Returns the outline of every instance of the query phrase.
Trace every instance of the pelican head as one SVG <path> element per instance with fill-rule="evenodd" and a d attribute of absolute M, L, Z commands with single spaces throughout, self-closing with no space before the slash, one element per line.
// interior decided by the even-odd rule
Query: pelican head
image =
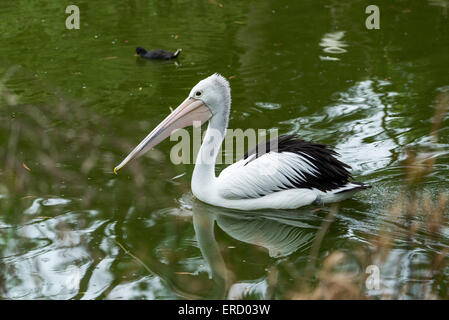
<path fill-rule="evenodd" d="M 115 174 L 130 161 L 139 157 L 149 150 L 157 145 L 171 135 L 172 131 L 190 126 L 199 126 L 209 120 L 218 120 L 219 126 L 225 129 L 227 125 L 231 100 L 230 89 L 229 83 L 224 77 L 216 73 L 202 80 L 196 85 L 191 90 L 188 97 L 149 134 L 131 152 L 114 170 Z"/>
<path fill-rule="evenodd" d="M 217 73 L 216 73 L 202 80 L 196 85 L 192 89 L 189 94 L 189 98 L 199 99 L 208 107 L 213 116 L 217 115 L 221 116 L 228 117 L 231 100 L 230 86 L 228 81 L 224 77 Z"/>

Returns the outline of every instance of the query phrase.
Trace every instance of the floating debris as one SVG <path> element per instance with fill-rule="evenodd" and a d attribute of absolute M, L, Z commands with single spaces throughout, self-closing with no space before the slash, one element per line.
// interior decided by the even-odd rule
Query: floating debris
<path fill-rule="evenodd" d="M 28 196 L 21 197 L 20 200 L 28 199 L 33 198 L 37 198 L 37 196 L 28 195 Z"/>
<path fill-rule="evenodd" d="M 112 56 L 110 57 L 106 57 L 99 59 L 103 61 L 106 60 L 110 60 L 118 58 L 117 56 Z"/>
<path fill-rule="evenodd" d="M 190 272 L 174 272 L 175 274 L 182 275 L 196 275 L 194 273 Z"/>

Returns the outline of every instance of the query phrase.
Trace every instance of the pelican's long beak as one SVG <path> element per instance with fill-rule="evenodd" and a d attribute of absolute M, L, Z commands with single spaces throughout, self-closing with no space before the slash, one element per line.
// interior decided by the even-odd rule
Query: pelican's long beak
<path fill-rule="evenodd" d="M 169 136 L 174 131 L 194 124 L 194 122 L 203 123 L 211 118 L 212 114 L 209 108 L 200 100 L 192 98 L 188 98 L 179 106 L 166 118 L 149 134 L 139 144 L 118 166 L 114 168 L 114 173 L 115 173 L 129 162 L 134 159 L 144 154 L 144 153 L 157 145 Z"/>

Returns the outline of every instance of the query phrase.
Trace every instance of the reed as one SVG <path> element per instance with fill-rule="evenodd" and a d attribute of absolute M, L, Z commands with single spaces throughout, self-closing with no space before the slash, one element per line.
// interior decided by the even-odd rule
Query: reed
<path fill-rule="evenodd" d="M 314 268 L 316 278 L 311 282 L 309 276 L 302 278 L 287 297 L 293 299 L 449 299 L 448 285 L 449 245 L 447 238 L 449 223 L 448 211 L 449 196 L 446 191 L 435 195 L 426 190 L 425 181 L 433 172 L 437 159 L 436 155 L 439 150 L 429 153 L 428 150 L 409 149 L 404 164 L 404 177 L 401 189 L 391 203 L 386 205 L 385 213 L 376 234 L 372 235 L 369 248 L 355 248 L 353 257 L 338 251 L 332 252 L 324 259 L 321 268 Z M 430 136 L 434 145 L 438 147 L 438 134 L 449 108 L 449 93 L 445 92 L 437 97 L 436 110 L 431 124 Z M 419 268 L 409 268 L 406 282 L 401 279 L 402 265 L 405 256 L 411 252 L 419 252 L 426 247 L 426 256 L 419 264 Z M 377 266 L 380 271 L 380 287 L 374 290 L 366 288 L 370 274 L 365 272 L 368 266 Z M 348 260 L 356 257 L 357 271 L 347 271 Z M 314 244 L 308 261 L 318 261 L 318 250 Z M 325 219 L 321 230 L 326 231 L 334 219 Z M 395 285 L 387 284 L 389 279 Z M 321 233 L 317 238 L 322 239 Z M 381 271 L 388 268 L 387 272 Z"/>

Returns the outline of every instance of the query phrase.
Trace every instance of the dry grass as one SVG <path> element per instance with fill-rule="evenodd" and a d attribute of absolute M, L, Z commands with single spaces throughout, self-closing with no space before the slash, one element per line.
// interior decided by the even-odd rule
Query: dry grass
<path fill-rule="evenodd" d="M 71 100 L 54 90 L 55 95 L 53 101 L 42 105 L 21 104 L 19 99 L 2 84 L 15 72 L 21 71 L 12 67 L 0 81 L 0 188 L 9 194 L 7 198 L 27 200 L 35 196 L 56 195 L 64 195 L 71 196 L 70 192 L 82 199 L 83 206 L 87 208 L 98 199 L 113 202 L 116 195 L 106 193 L 98 187 L 114 180 L 118 183 L 123 180 L 131 180 L 132 188 L 121 188 L 125 193 L 123 197 L 132 194 L 138 206 L 146 206 L 149 194 L 159 195 L 163 190 L 156 184 L 153 190 L 148 190 L 148 184 L 143 184 L 149 172 L 143 168 L 145 160 L 134 163 L 128 167 L 126 172 L 118 176 L 113 175 L 113 169 L 134 146 L 126 137 L 120 139 L 120 134 L 112 133 L 110 127 L 114 120 L 93 110 L 82 103 Z M 130 129 L 125 120 L 116 124 L 117 129 L 126 130 Z M 148 156 L 155 158 L 157 151 L 149 152 Z"/>
<path fill-rule="evenodd" d="M 387 207 L 378 232 L 372 236 L 370 249 L 368 251 L 361 248 L 355 252 L 360 272 L 342 271 L 342 266 L 347 265 L 348 256 L 341 252 L 332 252 L 325 258 L 321 269 L 315 269 L 317 276 L 316 280 L 312 284 L 309 277 L 305 276 L 290 293 L 288 298 L 295 299 L 402 299 L 406 298 L 419 299 L 449 299 L 449 292 L 447 286 L 448 276 L 447 269 L 449 262 L 449 245 L 446 238 L 449 225 L 448 208 L 449 197 L 447 193 L 441 193 L 433 196 L 425 190 L 423 184 L 427 176 L 431 174 L 435 165 L 436 157 L 416 150 L 407 150 L 407 157 L 405 163 L 405 176 L 402 189 L 398 194 L 394 202 Z M 408 281 L 399 281 L 401 269 L 401 261 L 406 253 L 415 250 L 421 250 L 426 247 L 426 260 L 420 264 L 420 270 L 426 273 L 417 272 L 408 276 Z M 438 143 L 438 132 L 449 109 L 449 93 L 444 93 L 437 97 L 436 111 L 433 120 L 430 134 L 435 145 Z M 366 286 L 367 277 L 371 274 L 365 273 L 366 267 L 371 265 L 378 266 L 381 271 L 380 284 L 380 289 L 370 293 Z M 396 286 L 388 288 L 383 283 L 382 268 L 388 264 L 397 266 Z M 310 261 L 317 261 L 318 249 L 314 246 L 311 251 Z M 323 224 L 323 230 L 328 230 L 329 224 L 333 222 L 334 212 Z M 406 251 L 394 251 L 398 243 L 407 247 Z M 318 239 L 316 243 L 322 242 Z"/>
<path fill-rule="evenodd" d="M 113 174 L 113 169 L 134 146 L 133 141 L 117 138 L 121 135 L 111 133 L 111 124 L 113 120 L 83 105 L 56 92 L 53 101 L 40 105 L 25 104 L 3 84 L 16 72 L 21 72 L 19 68 L 11 68 L 0 80 L 0 211 L 2 215 L 2 223 L 13 226 L 26 224 L 33 220 L 46 219 L 64 213 L 57 210 L 48 209 L 45 214 L 53 216 L 43 217 L 38 214 L 24 214 L 37 198 L 59 198 L 70 199 L 71 209 L 81 212 L 85 210 L 99 210 L 99 219 L 126 215 L 130 207 L 147 208 L 154 199 L 162 198 L 166 191 L 160 184 L 144 184 L 145 179 L 153 172 L 143 169 L 148 162 L 143 159 L 130 165 L 127 170 L 118 176 Z M 26 246 L 26 240 L 12 235 L 14 228 L 1 228 L 0 233 L 0 258 L 10 246 L 14 251 Z M 0 270 L 8 270 L 0 274 L 0 296 L 7 296 L 6 292 L 5 277 L 21 279 L 13 276 L 16 272 L 0 260 Z M 71 226 L 60 224 L 57 229 L 58 237 L 63 238 L 70 233 Z M 125 121 L 118 123 L 116 127 L 130 130 Z M 171 172 L 163 173 L 172 178 L 176 173 Z M 78 223 L 81 224 L 85 222 L 82 218 Z"/>

